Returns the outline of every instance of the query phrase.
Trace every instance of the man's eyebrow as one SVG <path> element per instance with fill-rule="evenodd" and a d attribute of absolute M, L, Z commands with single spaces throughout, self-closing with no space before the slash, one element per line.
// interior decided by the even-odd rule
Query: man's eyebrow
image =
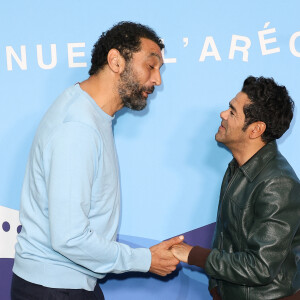
<path fill-rule="evenodd" d="M 165 64 L 164 63 L 160 55 L 155 52 L 151 52 L 149 56 L 149 57 L 153 56 L 157 57 L 159 61 L 162 61 L 162 63 L 160 67 L 161 67 Z"/>

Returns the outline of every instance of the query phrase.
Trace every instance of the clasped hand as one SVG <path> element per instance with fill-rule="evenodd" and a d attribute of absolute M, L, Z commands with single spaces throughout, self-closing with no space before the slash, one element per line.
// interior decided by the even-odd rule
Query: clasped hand
<path fill-rule="evenodd" d="M 150 269 L 149 271 L 156 274 L 161 276 L 165 276 L 169 274 L 175 270 L 177 265 L 180 261 L 187 262 L 188 254 L 192 247 L 184 243 L 183 242 L 184 236 L 178 236 L 180 237 L 175 237 L 166 241 L 164 241 L 159 244 L 150 247 L 152 257 Z"/>
<path fill-rule="evenodd" d="M 193 247 L 187 244 L 182 242 L 183 243 L 177 244 L 172 246 L 171 251 L 174 256 L 175 257 L 182 262 L 187 263 L 188 263 L 188 259 L 189 255 L 190 252 Z"/>

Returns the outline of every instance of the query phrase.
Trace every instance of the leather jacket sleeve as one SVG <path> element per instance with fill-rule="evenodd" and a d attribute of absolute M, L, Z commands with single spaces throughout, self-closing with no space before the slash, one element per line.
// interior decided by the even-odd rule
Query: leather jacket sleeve
<path fill-rule="evenodd" d="M 262 182 L 253 189 L 251 197 L 255 199 L 252 210 L 254 216 L 249 227 L 246 241 L 241 242 L 241 250 L 230 253 L 224 250 L 214 248 L 208 257 L 205 267 L 207 274 L 214 278 L 227 281 L 241 285 L 253 286 L 258 285 L 266 285 L 272 281 L 279 271 L 281 265 L 287 256 L 290 249 L 295 232 L 299 225 L 300 219 L 299 198 L 300 192 L 298 184 L 288 177 L 276 177 Z M 215 285 L 212 280 L 211 288 Z"/>

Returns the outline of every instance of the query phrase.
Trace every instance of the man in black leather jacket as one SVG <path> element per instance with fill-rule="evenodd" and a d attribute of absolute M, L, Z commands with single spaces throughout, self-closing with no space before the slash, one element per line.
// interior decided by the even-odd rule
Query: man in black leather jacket
<path fill-rule="evenodd" d="M 272 78 L 257 78 L 250 76 L 244 82 L 242 90 L 229 102 L 229 108 L 221 113 L 221 124 L 215 137 L 217 141 L 225 145 L 232 153 L 233 159 L 229 164 L 222 183 L 216 226 L 212 249 L 206 249 L 199 246 L 194 247 L 184 244 L 172 247 L 173 254 L 182 261 L 202 267 L 210 277 L 209 288 L 213 299 L 234 300 L 243 300 L 300 299 L 300 183 L 294 171 L 285 158 L 279 152 L 275 140 L 281 137 L 288 128 L 292 119 L 294 104 L 285 87 L 277 85 Z"/>

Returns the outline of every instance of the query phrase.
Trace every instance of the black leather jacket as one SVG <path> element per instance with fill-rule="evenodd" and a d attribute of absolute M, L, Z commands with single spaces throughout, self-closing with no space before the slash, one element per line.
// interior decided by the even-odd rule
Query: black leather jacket
<path fill-rule="evenodd" d="M 234 158 L 230 163 L 224 177 L 221 189 L 217 221 L 213 243 L 213 249 L 206 262 L 205 269 L 210 278 L 210 289 L 218 285 L 222 300 L 263 300 L 276 299 L 293 294 L 300 288 L 300 182 L 292 168 L 283 156 L 279 152 L 275 141 L 269 143 L 260 150 L 247 162 L 239 168 Z"/>

